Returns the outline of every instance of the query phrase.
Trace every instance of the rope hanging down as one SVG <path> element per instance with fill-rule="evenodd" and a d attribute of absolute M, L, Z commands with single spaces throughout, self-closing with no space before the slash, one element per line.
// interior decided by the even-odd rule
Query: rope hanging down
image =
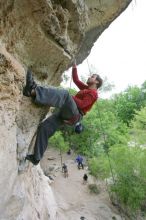
<path fill-rule="evenodd" d="M 101 130 L 103 138 L 105 149 L 104 147 L 105 152 L 108 157 L 109 164 L 112 177 L 113 181 L 114 183 L 115 181 L 114 175 L 111 163 L 109 154 L 107 149 L 108 147 L 108 143 L 107 145 L 105 133 L 102 123 L 102 120 L 99 108 L 96 109 L 98 109 L 98 113 L 100 122 Z M 87 58 L 87 62 L 90 75 L 91 75 L 91 73 L 89 63 Z"/>
<path fill-rule="evenodd" d="M 63 158 L 61 148 L 60 149 L 60 156 L 61 164 L 61 168 L 63 165 Z M 69 89 L 71 89 L 72 79 L 72 74 L 71 76 Z M 74 57 L 73 62 L 75 65 L 76 63 L 76 59 Z"/>
<path fill-rule="evenodd" d="M 104 147 L 102 148 L 104 148 L 104 152 L 106 153 L 108 160 L 109 165 L 112 178 L 114 186 L 115 184 L 116 186 L 116 183 L 113 170 L 111 162 L 110 157 L 108 150 L 109 147 L 106 141 L 106 137 L 104 129 L 102 122 L 102 118 L 100 112 L 98 104 L 97 106 L 98 114 L 100 122 L 101 131 L 103 138 L 104 143 Z M 119 207 L 119 209 L 120 215 L 122 220 L 124 220 L 123 215 L 122 217 L 121 207 Z M 87 63 L 90 75 L 91 75 L 91 73 L 89 63 L 87 58 Z M 119 202 L 120 204 L 117 193 L 114 194 L 116 194 L 116 198 L 117 202 Z M 109 190 L 108 192 L 109 196 L 109 197 L 111 201 L 111 196 Z"/>
<path fill-rule="evenodd" d="M 106 141 L 106 139 L 105 132 L 103 127 L 102 120 L 100 112 L 98 105 L 97 104 L 97 108 L 100 122 L 101 130 L 103 138 L 104 143 L 104 147 L 102 148 L 104 148 L 104 152 L 105 152 L 108 159 L 109 166 L 113 182 L 114 186 L 116 186 L 116 182 L 112 166 L 109 153 L 108 151 L 109 147 Z M 124 220 L 121 210 L 123 208 L 121 208 L 119 199 L 117 193 L 115 193 L 116 197 L 116 206 L 118 203 L 119 212 L 122 220 Z M 108 189 L 108 184 L 106 180 L 107 189 L 109 196 L 109 197 L 112 203 L 111 196 L 111 195 Z"/>

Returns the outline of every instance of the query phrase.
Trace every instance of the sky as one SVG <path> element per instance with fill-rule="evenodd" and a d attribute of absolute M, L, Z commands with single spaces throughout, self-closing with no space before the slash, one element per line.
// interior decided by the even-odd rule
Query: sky
<path fill-rule="evenodd" d="M 105 30 L 95 43 L 88 58 L 84 62 L 78 66 L 78 70 L 79 76 L 86 76 L 89 71 L 88 68 L 88 62 L 90 66 L 94 66 L 99 74 L 103 77 L 107 77 L 109 82 L 112 82 L 115 86 L 114 93 L 120 92 L 127 88 L 128 85 L 141 85 L 146 79 L 146 0 L 134 0 L 125 11 Z"/>

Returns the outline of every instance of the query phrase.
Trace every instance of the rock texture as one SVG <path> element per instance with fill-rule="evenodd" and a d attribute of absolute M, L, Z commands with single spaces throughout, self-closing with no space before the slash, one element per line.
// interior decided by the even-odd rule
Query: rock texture
<path fill-rule="evenodd" d="M 60 85 L 62 72 L 68 68 L 71 64 L 72 57 L 76 57 L 78 63 L 82 62 L 89 53 L 94 43 L 100 35 L 109 25 L 129 4 L 132 0 L 36 0 L 1 0 L 0 3 L 0 175 L 0 187 L 1 191 L 0 198 L 0 219 L 5 220 L 22 219 L 26 220 L 51 219 L 57 219 L 57 207 L 50 187 L 39 166 L 34 167 L 30 164 L 27 164 L 24 160 L 25 155 L 32 145 L 34 135 L 36 131 L 38 123 L 44 116 L 49 109 L 34 106 L 28 98 L 22 96 L 22 91 L 27 67 L 30 66 L 35 73 L 36 80 L 40 83 L 54 85 Z"/>

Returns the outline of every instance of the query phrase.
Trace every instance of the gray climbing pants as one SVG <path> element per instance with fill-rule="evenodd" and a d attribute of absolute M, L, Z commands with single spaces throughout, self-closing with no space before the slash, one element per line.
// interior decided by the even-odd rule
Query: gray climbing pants
<path fill-rule="evenodd" d="M 68 120 L 74 116 L 79 114 L 79 111 L 74 100 L 67 90 L 63 89 L 59 89 L 54 87 L 44 88 L 46 87 L 37 86 L 35 90 L 36 92 L 36 96 L 34 100 L 35 103 L 54 107 L 59 108 L 59 112 L 53 114 L 44 121 L 38 126 L 37 134 L 34 149 L 34 156 L 36 160 L 40 160 L 42 158 L 45 151 L 48 145 L 48 140 L 56 131 L 63 123 L 64 120 Z"/>

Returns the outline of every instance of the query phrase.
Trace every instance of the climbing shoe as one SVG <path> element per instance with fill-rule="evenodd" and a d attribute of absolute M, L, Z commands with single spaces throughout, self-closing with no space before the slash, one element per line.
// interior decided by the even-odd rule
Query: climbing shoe
<path fill-rule="evenodd" d="M 26 84 L 23 90 L 23 95 L 29 97 L 31 96 L 31 93 L 32 89 L 35 89 L 37 85 L 34 80 L 32 74 L 30 70 L 28 70 L 26 76 Z"/>
<path fill-rule="evenodd" d="M 40 160 L 37 160 L 35 159 L 33 154 L 29 155 L 28 154 L 25 158 L 25 160 L 28 160 L 35 165 L 39 165 L 38 164 Z"/>

